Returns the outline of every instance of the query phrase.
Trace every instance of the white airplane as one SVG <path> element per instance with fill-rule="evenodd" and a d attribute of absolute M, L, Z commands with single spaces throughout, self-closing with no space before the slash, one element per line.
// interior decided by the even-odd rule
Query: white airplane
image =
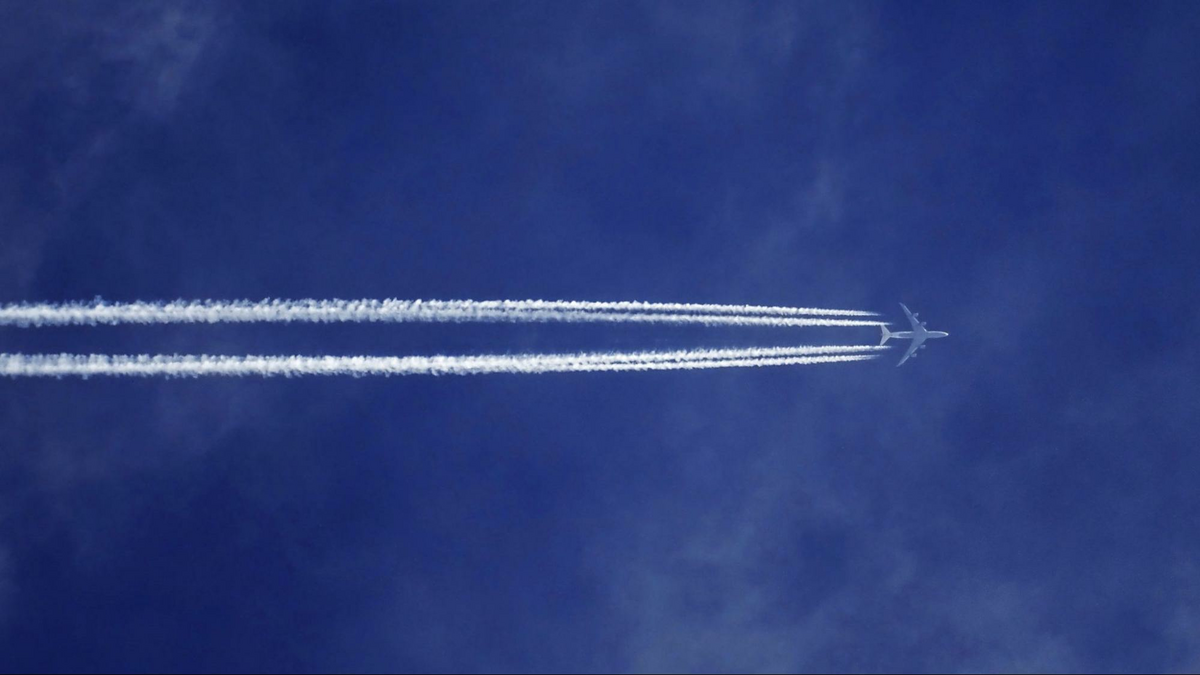
<path fill-rule="evenodd" d="M 885 344 L 891 337 L 912 339 L 912 342 L 897 366 L 903 365 L 910 357 L 916 357 L 918 349 L 924 349 L 926 345 L 922 344 L 928 339 L 948 337 L 948 333 L 943 331 L 930 331 L 925 328 L 926 323 L 918 320 L 919 315 L 911 312 L 904 304 L 900 303 L 912 326 L 912 330 L 892 332 L 888 330 L 886 326 L 881 326 L 881 346 Z"/>

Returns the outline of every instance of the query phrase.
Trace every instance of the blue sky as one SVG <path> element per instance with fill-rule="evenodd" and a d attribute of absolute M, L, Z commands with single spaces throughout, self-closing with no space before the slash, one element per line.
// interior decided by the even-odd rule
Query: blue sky
<path fill-rule="evenodd" d="M 0 10 L 0 301 L 313 298 L 525 298 L 749 303 L 872 309 L 899 321 L 898 300 L 952 335 L 900 370 L 882 362 L 788 369 L 452 378 L 140 381 L 5 381 L 0 390 L 0 667 L 6 670 L 236 670 L 1195 671 L 1200 665 L 1200 510 L 1195 338 L 1200 168 L 1200 6 L 1193 3 L 550 2 L 546 3 L 214 3 L 167 0 L 120 7 L 18 2 Z M 0 352 L 291 354 L 477 353 L 873 341 L 872 330 L 543 326 L 191 326 L 0 330 Z"/>

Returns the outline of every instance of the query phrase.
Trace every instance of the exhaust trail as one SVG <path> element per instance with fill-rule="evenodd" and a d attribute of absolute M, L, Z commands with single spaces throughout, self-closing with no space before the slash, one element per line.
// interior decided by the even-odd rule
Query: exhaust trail
<path fill-rule="evenodd" d="M 633 323 L 792 327 L 832 327 L 881 326 L 888 322 L 858 318 L 827 318 L 832 317 L 870 317 L 872 313 L 853 310 L 832 310 L 731 305 L 707 305 L 656 303 L 619 303 L 525 300 L 521 301 L 321 300 L 280 301 L 270 300 L 258 302 L 242 301 L 225 302 L 109 303 L 23 304 L 0 306 L 0 326 L 39 327 L 79 325 L 245 323 L 483 322 L 488 323 Z"/>
<path fill-rule="evenodd" d="M 220 356 L 198 355 L 135 356 L 81 355 L 30 355 L 0 354 L 0 377 L 84 377 L 103 376 L 193 378 L 209 376 L 242 377 L 293 377 L 317 375 L 366 376 L 513 374 L 687 370 L 746 367 L 762 367 L 854 362 L 874 359 L 884 348 L 873 346 L 832 346 L 824 347 L 762 348 L 668 352 L 525 355 L 371 357 L 367 356 Z"/>
<path fill-rule="evenodd" d="M 500 309 L 520 311 L 537 310 L 640 312 L 793 316 L 827 316 L 866 317 L 879 316 L 874 312 L 854 310 L 745 305 L 679 303 L 665 303 L 630 301 L 608 302 L 579 301 L 511 300 L 489 301 L 422 301 L 427 305 L 436 305 L 448 307 L 477 307 L 481 309 Z"/>
<path fill-rule="evenodd" d="M 547 360 L 603 362 L 642 362 L 687 361 L 691 360 L 708 361 L 735 359 L 783 358 L 802 356 L 858 353 L 865 352 L 869 353 L 887 351 L 887 347 L 868 345 L 829 345 L 821 346 L 763 347 L 708 349 L 687 349 L 670 351 L 632 352 L 623 353 L 619 352 L 529 355 Z"/>

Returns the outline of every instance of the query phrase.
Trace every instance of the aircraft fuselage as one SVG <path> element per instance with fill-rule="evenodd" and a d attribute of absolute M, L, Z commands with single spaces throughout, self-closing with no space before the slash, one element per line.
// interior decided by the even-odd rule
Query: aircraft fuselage
<path fill-rule="evenodd" d="M 889 338 L 910 339 L 914 337 L 914 331 L 898 331 L 889 333 Z M 925 331 L 924 336 L 926 339 L 941 338 L 949 336 L 948 332 L 940 331 Z"/>
<path fill-rule="evenodd" d="M 900 304 L 912 326 L 912 330 L 892 332 L 887 329 L 886 325 L 880 327 L 881 331 L 881 346 L 887 343 L 891 338 L 908 339 L 912 341 L 908 349 L 897 365 L 902 365 L 911 357 L 917 356 L 917 351 L 925 347 L 924 343 L 927 339 L 944 338 L 950 334 L 944 331 L 930 331 L 924 328 L 924 322 L 919 321 L 917 315 L 909 311 L 905 304 Z"/>

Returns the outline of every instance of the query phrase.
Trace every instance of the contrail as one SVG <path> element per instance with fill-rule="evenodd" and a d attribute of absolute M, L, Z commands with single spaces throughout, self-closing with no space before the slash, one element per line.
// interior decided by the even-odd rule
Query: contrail
<path fill-rule="evenodd" d="M 745 305 L 641 302 L 632 301 L 610 302 L 525 300 L 463 301 L 438 301 L 430 300 L 422 304 L 450 307 L 477 307 L 481 309 L 499 309 L 523 311 L 530 310 L 547 310 L 680 313 L 792 316 L 857 316 L 864 317 L 879 316 L 874 312 L 852 310 Z"/>
<path fill-rule="evenodd" d="M 454 322 L 504 322 L 637 323 L 793 327 L 805 326 L 840 327 L 888 325 L 884 321 L 847 318 L 822 318 L 829 316 L 872 316 L 870 312 L 729 305 L 582 302 L 525 300 L 521 301 L 321 300 L 265 301 L 139 303 L 111 303 L 19 304 L 0 307 L 0 326 L 34 327 L 80 325 L 215 323 Z"/>
<path fill-rule="evenodd" d="M 519 374 L 529 373 L 682 370 L 799 365 L 863 361 L 877 358 L 875 353 L 887 348 L 873 346 L 831 346 L 823 347 L 763 348 L 626 353 L 526 355 L 370 357 L 239 356 L 179 355 L 157 356 L 57 355 L 30 355 L 0 354 L 0 376 L 17 377 L 115 376 L 176 378 L 210 376 L 229 376 L 294 377 L 311 375 L 388 376 L 413 375 L 461 375 L 499 373 Z"/>
<path fill-rule="evenodd" d="M 708 361 L 731 359 L 786 358 L 787 357 L 885 351 L 889 348 L 872 345 L 829 345 L 822 346 L 764 347 L 709 349 L 689 349 L 669 351 L 639 352 L 618 352 L 540 355 L 529 355 L 540 358 L 558 360 L 609 362 L 638 362 L 699 360 Z"/>

